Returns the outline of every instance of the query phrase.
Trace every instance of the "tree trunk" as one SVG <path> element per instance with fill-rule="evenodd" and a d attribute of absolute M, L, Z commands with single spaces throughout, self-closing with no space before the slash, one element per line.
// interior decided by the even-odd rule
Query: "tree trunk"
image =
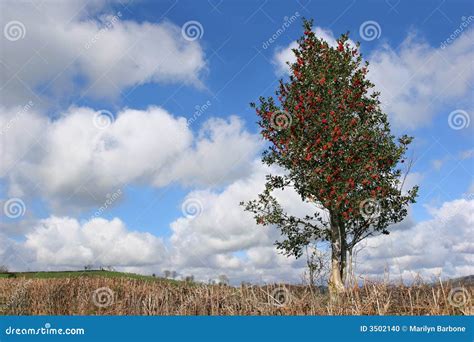
<path fill-rule="evenodd" d="M 349 248 L 347 254 L 348 254 L 347 269 L 346 275 L 345 284 L 351 287 L 353 287 L 355 284 L 354 269 L 353 248 L 351 248 L 353 247 Z"/>
<path fill-rule="evenodd" d="M 344 266 L 345 258 L 342 257 L 343 248 L 341 231 L 340 226 L 338 221 L 331 212 L 331 274 L 329 280 L 329 289 L 331 301 L 337 301 L 339 294 L 343 293 L 345 289 L 344 284 L 342 280 L 342 276 L 344 272 Z"/>
<path fill-rule="evenodd" d="M 347 265 L 348 267 L 347 257 L 348 247 L 347 249 L 346 235 L 344 227 L 340 224 L 338 225 L 341 236 L 340 240 L 341 242 L 341 249 L 340 256 L 341 262 L 340 267 L 340 271 L 342 282 L 345 286 L 346 285 Z"/>

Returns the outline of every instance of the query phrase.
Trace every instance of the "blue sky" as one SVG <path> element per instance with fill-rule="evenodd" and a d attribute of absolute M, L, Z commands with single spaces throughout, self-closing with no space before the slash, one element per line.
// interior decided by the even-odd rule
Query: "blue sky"
<path fill-rule="evenodd" d="M 360 41 L 362 54 L 371 62 L 370 75 L 379 89 L 396 134 L 407 133 L 416 137 L 412 149 L 415 162 L 408 178 L 409 185 L 420 184 L 419 202 L 411 207 L 409 217 L 389 239 L 412 242 L 416 252 L 399 249 L 383 254 L 385 240 L 374 238 L 361 273 L 381 275 L 384 263 L 406 276 L 405 271 L 454 276 L 472 273 L 473 191 L 473 67 L 473 5 L 468 1 L 436 2 L 420 1 L 175 1 L 114 1 L 55 5 L 47 0 L 41 4 L 3 2 L 1 53 L 2 144 L 1 195 L 4 205 L 10 199 L 20 199 L 24 209 L 20 216 L 2 214 L 0 260 L 13 248 L 20 261 L 10 265 L 14 268 L 77 268 L 87 262 L 101 264 L 117 262 L 118 267 L 142 273 L 159 272 L 166 268 L 207 279 L 224 272 L 235 281 L 248 279 L 253 281 L 298 280 L 303 270 L 302 262 L 278 256 L 271 244 L 278 237 L 275 232 L 251 226 L 251 221 L 236 204 L 255 195 L 266 171 L 258 162 L 263 144 L 257 135 L 256 115 L 248 103 L 273 94 L 279 78 L 288 76 L 283 63 L 293 42 L 302 34 L 301 18 L 314 18 L 314 29 L 329 40 L 349 30 L 352 41 Z M 444 251 L 458 250 L 451 260 L 439 260 L 430 255 L 437 244 L 421 248 L 416 242 L 433 238 L 433 233 Z M 181 206 L 186 199 L 198 199 L 199 217 L 188 217 Z M 186 40 L 181 30 L 190 21 L 198 22 L 199 38 Z M 87 123 L 102 113 L 110 121 L 107 128 L 98 130 Z M 361 29 L 370 22 L 375 24 L 377 38 L 364 37 Z M 103 220 L 90 219 L 117 190 L 121 194 L 97 215 Z M 291 210 L 306 210 L 289 200 Z M 454 234 L 460 239 L 446 242 L 445 237 Z M 6 28 L 17 25 L 20 36 Z M 112 249 L 109 257 L 103 258 L 103 249 Z M 453 117 L 461 120 L 460 127 L 453 123 Z M 424 255 L 427 263 L 412 255 Z M 102 237 L 114 231 L 115 238 Z M 30 100 L 34 105 L 21 111 Z M 95 244 L 98 235 L 103 243 Z"/>

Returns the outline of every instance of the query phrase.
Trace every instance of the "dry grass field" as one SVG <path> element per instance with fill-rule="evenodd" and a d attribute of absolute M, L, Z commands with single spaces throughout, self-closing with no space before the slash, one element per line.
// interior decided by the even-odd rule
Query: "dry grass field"
<path fill-rule="evenodd" d="M 457 286 L 446 283 L 434 285 L 422 284 L 409 287 L 401 285 L 397 286 L 380 283 L 368 283 L 351 289 L 335 303 L 330 301 L 327 294 L 306 286 L 271 285 L 234 287 L 219 285 L 206 285 L 197 283 L 171 282 L 164 280 L 135 279 L 124 277 L 115 277 L 93 276 L 95 277 L 23 278 L 0 279 L 0 314 L 7 315 L 469 315 L 473 315 L 472 286 Z"/>

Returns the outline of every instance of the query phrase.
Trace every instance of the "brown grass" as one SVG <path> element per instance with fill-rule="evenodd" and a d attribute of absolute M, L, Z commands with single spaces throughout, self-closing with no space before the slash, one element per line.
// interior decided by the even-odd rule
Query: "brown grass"
<path fill-rule="evenodd" d="M 279 285 L 231 287 L 225 286 L 181 283 L 173 284 L 162 281 L 152 281 L 122 278 L 108 278 L 104 277 L 90 278 L 78 278 L 48 279 L 0 279 L 0 314 L 13 315 L 464 315 L 473 314 L 471 296 L 473 288 L 453 287 L 449 284 L 429 285 L 397 286 L 378 283 L 369 283 L 349 290 L 335 304 L 329 301 L 328 295 L 306 286 L 293 286 Z"/>

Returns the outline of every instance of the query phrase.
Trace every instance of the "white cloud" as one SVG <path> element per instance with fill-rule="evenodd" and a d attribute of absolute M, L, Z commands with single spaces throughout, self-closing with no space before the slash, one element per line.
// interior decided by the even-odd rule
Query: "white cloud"
<path fill-rule="evenodd" d="M 406 279 L 410 279 L 418 273 L 427 278 L 438 275 L 445 277 L 455 277 L 474 274 L 474 245 L 471 241 L 474 231 L 474 200 L 460 199 L 445 203 L 439 208 L 430 208 L 432 218 L 414 225 L 408 229 L 395 230 L 388 236 L 379 236 L 367 240 L 367 245 L 359 254 L 360 264 L 356 270 L 363 274 L 374 275 L 381 275 L 386 266 L 391 277 L 396 278 L 400 275 Z"/>
<path fill-rule="evenodd" d="M 105 129 L 99 129 L 94 124 L 94 118 L 101 114 L 89 108 L 71 108 L 55 121 L 38 114 L 32 110 L 18 114 L 17 110 L 5 111 L 0 115 L 2 163 L 0 170 L 0 176 L 8 180 L 9 195 L 20 197 L 36 193 L 51 203 L 55 209 L 96 205 L 104 202 L 106 194 L 114 192 L 130 183 L 150 184 L 161 187 L 174 182 L 190 185 L 220 186 L 248 174 L 250 162 L 259 151 L 260 143 L 258 137 L 247 132 L 238 118 L 222 119 L 211 119 L 205 123 L 196 137 L 187 126 L 185 118 L 175 117 L 159 107 L 151 107 L 146 110 L 126 109 L 116 114 L 116 119 Z"/>
<path fill-rule="evenodd" d="M 18 21 L 23 23 L 25 35 L 23 39 L 13 41 L 1 39 L 2 61 L 0 76 L 3 85 L 2 96 L 5 105 L 15 105 L 36 99 L 34 92 L 44 100 L 48 99 L 42 95 L 50 95 L 56 105 L 60 99 L 67 100 L 74 92 L 89 97 L 114 97 L 127 88 L 151 82 L 182 83 L 200 86 L 199 75 L 205 68 L 204 54 L 198 41 L 189 42 L 181 36 L 181 28 L 166 20 L 156 23 L 143 22 L 139 23 L 123 19 L 126 11 L 119 3 L 112 7 L 108 1 L 88 2 L 84 1 L 35 3 L 22 1 L 8 1 L 2 4 L 1 29 L 10 21 Z"/>
<path fill-rule="evenodd" d="M 191 198 L 200 204 L 200 214 L 193 218 L 181 217 L 171 224 L 172 234 L 170 241 L 172 248 L 174 267 L 196 275 L 200 275 L 226 273 L 233 281 L 277 281 L 282 279 L 297 282 L 301 280 L 302 269 L 304 261 L 286 257 L 276 250 L 274 242 L 280 238 L 280 234 L 277 228 L 257 226 L 252 214 L 244 211 L 239 202 L 255 199 L 260 192 L 264 190 L 265 175 L 271 172 L 257 160 L 252 167 L 252 174 L 234 182 L 220 192 L 212 191 L 194 191 L 188 194 L 187 198 Z M 299 196 L 293 190 L 275 191 L 276 196 L 284 208 L 295 215 L 304 215 L 320 210 L 310 203 L 302 203 Z M 278 173 L 276 169 L 271 169 L 272 173 Z"/>
<path fill-rule="evenodd" d="M 231 116 L 228 121 L 218 118 L 212 118 L 205 122 L 201 128 L 196 139 L 194 148 L 186 150 L 183 156 L 170 165 L 160 176 L 155 179 L 155 185 L 161 185 L 166 184 L 177 180 L 184 184 L 213 186 L 241 177 L 243 170 L 248 170 L 251 166 L 251 162 L 261 147 L 256 136 L 251 134 L 245 130 L 244 124 L 238 116 Z"/>
<path fill-rule="evenodd" d="M 266 245 L 271 245 L 276 237 L 273 231 L 266 228 L 257 227 L 251 214 L 244 212 L 238 202 L 252 199 L 263 189 L 265 168 L 256 166 L 252 175 L 245 179 L 239 180 L 231 184 L 221 193 L 207 190 L 203 191 L 194 191 L 188 194 L 187 198 L 193 198 L 198 202 L 201 208 L 201 213 L 194 218 L 181 217 L 171 224 L 172 232 L 171 241 L 177 253 L 176 258 L 177 264 L 184 266 L 188 264 L 196 263 L 196 267 L 204 262 L 213 255 L 224 253 L 231 253 L 257 246 Z"/>
<path fill-rule="evenodd" d="M 96 218 L 82 224 L 71 218 L 54 216 L 39 222 L 33 231 L 27 234 L 24 248 L 32 253 L 35 257 L 35 264 L 45 266 L 52 266 L 81 267 L 88 264 L 97 265 L 132 266 L 140 265 L 140 266 L 160 263 L 166 256 L 166 250 L 162 240 L 149 233 L 128 231 L 123 222 L 116 218 L 110 221 L 100 218 Z"/>
<path fill-rule="evenodd" d="M 289 65 L 287 63 L 293 64 L 296 60 L 296 56 L 294 54 L 292 50 L 297 48 L 298 46 L 297 42 L 292 42 L 288 47 L 279 49 L 276 50 L 273 60 L 277 68 L 277 74 L 281 75 L 284 74 L 289 73 L 290 71 Z"/>
<path fill-rule="evenodd" d="M 466 99 L 470 92 L 470 84 L 474 79 L 474 73 L 470 62 L 474 59 L 474 49 L 472 45 L 474 30 L 469 30 L 444 49 L 432 47 L 414 35 L 409 35 L 397 50 L 386 45 L 370 54 L 367 60 L 371 61 L 369 76 L 381 93 L 381 100 L 384 107 L 391 115 L 395 124 L 402 127 L 413 128 L 428 124 L 435 115 L 440 113 L 438 109 L 455 102 L 455 108 L 449 109 L 446 115 L 453 110 L 469 103 Z"/>

